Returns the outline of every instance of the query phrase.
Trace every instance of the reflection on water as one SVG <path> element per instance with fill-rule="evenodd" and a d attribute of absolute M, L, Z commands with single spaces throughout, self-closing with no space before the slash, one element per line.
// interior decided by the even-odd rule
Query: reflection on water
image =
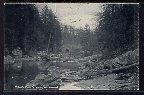
<path fill-rule="evenodd" d="M 15 86 L 25 86 L 25 84 L 29 82 L 31 80 L 33 80 L 38 73 L 38 68 L 35 61 L 25 61 L 17 62 L 17 61 L 13 64 L 5 64 L 5 89 L 15 89 Z"/>

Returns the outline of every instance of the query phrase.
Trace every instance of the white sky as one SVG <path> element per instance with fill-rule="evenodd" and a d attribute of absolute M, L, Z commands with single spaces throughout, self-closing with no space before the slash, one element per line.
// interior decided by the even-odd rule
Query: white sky
<path fill-rule="evenodd" d="M 33 3 L 31 4 L 35 4 L 38 8 L 40 12 L 42 8 L 46 5 L 51 9 L 52 9 L 55 14 L 58 18 L 61 23 L 64 24 L 73 26 L 77 28 L 79 27 L 83 27 L 87 24 L 89 24 L 91 29 L 93 29 L 97 26 L 98 22 L 98 14 L 102 12 L 103 11 L 102 9 L 102 5 L 105 4 L 139 4 L 137 3 Z M 9 4 L 30 4 L 28 3 L 6 3 Z M 4 4 L 5 6 L 5 3 Z"/>
<path fill-rule="evenodd" d="M 95 27 L 97 19 L 98 19 L 98 16 L 94 16 L 96 15 L 100 12 L 102 12 L 102 4 L 98 3 L 46 3 L 42 4 L 38 4 L 36 5 L 40 11 L 46 4 L 50 9 L 52 9 L 54 13 L 55 13 L 59 20 L 62 24 L 71 25 L 77 28 L 79 27 L 83 27 L 86 25 L 84 24 L 89 24 L 91 29 L 93 29 Z"/>

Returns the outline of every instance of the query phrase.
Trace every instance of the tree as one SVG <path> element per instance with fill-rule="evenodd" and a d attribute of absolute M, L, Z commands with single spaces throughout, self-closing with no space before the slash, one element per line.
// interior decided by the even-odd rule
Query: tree
<path fill-rule="evenodd" d="M 47 48 L 47 51 L 51 51 L 58 50 L 60 48 L 61 44 L 61 29 L 59 21 L 58 22 L 57 18 L 52 11 L 53 10 L 48 9 L 48 7 L 46 6 L 42 9 L 41 14 L 42 25 L 44 37 L 43 40 L 44 40 L 43 42 L 44 48 Z"/>
<path fill-rule="evenodd" d="M 33 47 L 38 47 L 39 44 L 37 42 L 38 38 L 37 40 L 38 31 L 40 30 L 38 26 L 40 25 L 39 21 L 40 23 L 39 13 L 37 9 L 34 5 L 28 4 L 29 5 L 17 4 L 13 4 L 9 5 L 6 5 L 5 10 L 5 45 L 5 49 L 6 47 L 11 54 L 12 50 L 18 47 L 20 47 L 24 53 L 27 53 L 31 50 L 35 48 Z"/>
<path fill-rule="evenodd" d="M 82 47 L 83 45 L 83 50 L 89 50 L 89 47 L 90 43 L 89 45 L 90 39 L 90 27 L 87 23 L 84 28 L 84 31 L 80 33 L 82 33 L 81 36 L 81 40 L 80 38 L 81 42 Z"/>
<path fill-rule="evenodd" d="M 57 50 L 61 45 L 61 29 L 60 24 L 56 17 L 53 13 L 51 9 L 50 11 L 46 5 L 42 11 L 41 16 L 40 15 L 38 10 L 35 5 L 30 4 L 26 5 L 20 4 L 12 4 L 10 5 L 6 5 L 5 10 L 5 46 L 11 55 L 12 50 L 18 47 L 20 47 L 22 50 L 24 54 L 30 54 L 30 52 L 35 52 L 41 50 L 45 50 L 48 48 L 53 50 L 51 51 Z"/>
<path fill-rule="evenodd" d="M 132 45 L 137 43 L 136 39 L 137 41 L 138 37 L 134 35 L 137 35 L 138 31 L 136 30 L 138 29 L 137 26 L 138 19 L 137 18 L 137 13 L 136 9 L 138 9 L 138 6 L 136 5 L 127 5 L 119 4 L 121 5 L 115 4 L 108 4 L 110 5 L 106 5 L 103 13 L 99 19 L 99 26 L 96 32 L 97 32 L 96 35 L 97 41 L 95 42 L 99 44 L 97 45 L 100 46 L 99 50 L 101 50 L 103 52 L 108 52 L 108 54 L 112 53 L 112 52 L 117 50 L 118 49 L 122 52 L 120 53 L 127 51 L 129 49 L 131 49 Z M 134 45 L 136 46 L 135 48 L 138 46 Z"/>

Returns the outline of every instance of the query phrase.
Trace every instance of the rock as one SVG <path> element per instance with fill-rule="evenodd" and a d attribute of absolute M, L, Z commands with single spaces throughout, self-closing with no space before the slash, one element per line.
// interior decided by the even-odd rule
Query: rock
<path fill-rule="evenodd" d="M 44 80 L 46 76 L 45 74 L 38 74 L 35 79 L 36 80 Z"/>
<path fill-rule="evenodd" d="M 53 75 L 49 74 L 45 77 L 44 82 L 50 82 L 55 80 L 56 79 Z"/>
<path fill-rule="evenodd" d="M 58 87 L 56 86 L 60 87 L 60 82 L 56 80 L 57 81 L 54 81 L 50 83 L 49 82 L 49 87 Z"/>
<path fill-rule="evenodd" d="M 18 48 L 17 46 L 17 49 L 14 49 L 12 52 L 12 53 L 15 57 L 16 58 L 21 58 L 22 56 L 22 51 L 19 46 Z"/>
<path fill-rule="evenodd" d="M 34 80 L 32 80 L 25 85 L 26 88 L 30 88 L 34 86 Z"/>
<path fill-rule="evenodd" d="M 6 56 L 4 56 L 4 64 L 13 64 L 14 62 L 14 60 L 12 56 L 8 55 Z"/>

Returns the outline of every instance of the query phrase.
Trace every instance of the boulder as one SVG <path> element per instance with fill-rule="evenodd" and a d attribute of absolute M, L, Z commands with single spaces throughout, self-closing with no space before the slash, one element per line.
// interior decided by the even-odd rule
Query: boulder
<path fill-rule="evenodd" d="M 45 74 L 38 74 L 35 78 L 35 80 L 44 80 L 46 76 Z"/>
<path fill-rule="evenodd" d="M 50 74 L 46 75 L 46 76 L 44 80 L 44 82 L 51 82 L 55 80 L 56 79 L 53 75 Z"/>

